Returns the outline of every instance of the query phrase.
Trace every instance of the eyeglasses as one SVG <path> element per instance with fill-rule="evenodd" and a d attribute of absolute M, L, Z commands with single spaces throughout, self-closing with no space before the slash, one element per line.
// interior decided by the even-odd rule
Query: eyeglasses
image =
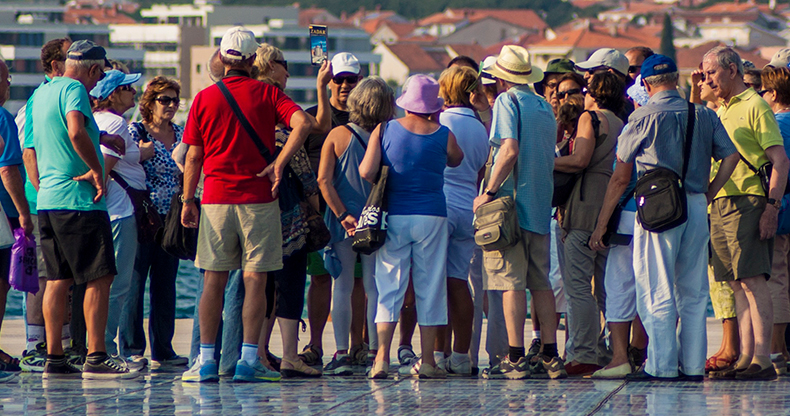
<path fill-rule="evenodd" d="M 272 61 L 281 65 L 282 65 L 285 70 L 288 71 L 288 62 L 285 60 L 272 60 Z"/>
<path fill-rule="evenodd" d="M 641 72 L 641 66 L 634 65 L 630 65 L 632 66 L 629 66 L 628 71 L 629 74 L 636 74 Z"/>
<path fill-rule="evenodd" d="M 179 98 L 176 97 L 162 96 L 157 98 L 156 99 L 157 102 L 164 106 L 168 106 L 172 103 L 176 106 L 178 106 L 180 102 Z"/>
<path fill-rule="evenodd" d="M 340 85 L 341 85 L 345 82 L 351 85 L 355 85 L 359 80 L 359 76 L 357 75 L 349 75 L 347 76 L 343 76 L 333 77 L 332 80 L 335 84 Z"/>
<path fill-rule="evenodd" d="M 563 99 L 567 96 L 577 94 L 581 94 L 583 90 L 581 89 L 576 88 L 574 89 L 570 89 L 565 91 L 557 92 L 556 95 L 558 99 Z"/>

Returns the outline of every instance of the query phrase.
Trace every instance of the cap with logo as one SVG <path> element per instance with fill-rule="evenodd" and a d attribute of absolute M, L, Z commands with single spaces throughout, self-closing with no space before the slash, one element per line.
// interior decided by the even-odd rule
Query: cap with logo
<path fill-rule="evenodd" d="M 628 73 L 629 63 L 624 54 L 617 50 L 612 48 L 603 48 L 595 51 L 586 61 L 576 64 L 576 67 L 585 71 L 603 67 L 611 68 L 626 76 Z"/>
<path fill-rule="evenodd" d="M 359 74 L 361 70 L 360 64 L 357 58 L 353 54 L 346 52 L 341 52 L 334 55 L 331 61 L 332 67 L 333 75 L 337 75 L 341 73 L 348 73 Z"/>
<path fill-rule="evenodd" d="M 67 59 L 76 60 L 104 60 L 105 67 L 112 67 L 106 56 L 106 50 L 102 47 L 89 40 L 79 40 L 73 43 L 72 43 L 67 52 Z"/>
<path fill-rule="evenodd" d="M 645 59 L 642 65 L 641 70 L 642 82 L 643 80 L 652 76 L 678 72 L 678 69 L 674 61 L 665 55 L 655 54 Z"/>
<path fill-rule="evenodd" d="M 227 59 L 241 61 L 249 58 L 255 55 L 259 45 L 253 33 L 244 27 L 238 26 L 229 29 L 222 37 L 220 45 L 220 50 L 221 56 Z"/>

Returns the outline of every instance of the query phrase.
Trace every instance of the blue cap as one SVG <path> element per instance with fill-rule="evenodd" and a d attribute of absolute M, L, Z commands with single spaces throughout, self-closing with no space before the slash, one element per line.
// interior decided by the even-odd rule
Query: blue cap
<path fill-rule="evenodd" d="M 652 76 L 675 72 L 679 72 L 675 62 L 670 58 L 666 56 L 658 54 L 654 54 L 646 59 L 643 63 L 641 69 L 642 80 Z"/>
<path fill-rule="evenodd" d="M 126 74 L 118 70 L 111 70 L 106 72 L 105 73 L 105 77 L 97 83 L 97 84 L 90 92 L 91 96 L 99 100 L 106 100 L 119 86 L 132 84 L 138 81 L 141 77 L 141 73 Z"/>
<path fill-rule="evenodd" d="M 78 40 L 70 46 L 67 52 L 67 59 L 78 60 L 104 60 L 106 67 L 111 67 L 110 63 L 106 58 L 106 50 L 102 47 L 89 40 Z"/>

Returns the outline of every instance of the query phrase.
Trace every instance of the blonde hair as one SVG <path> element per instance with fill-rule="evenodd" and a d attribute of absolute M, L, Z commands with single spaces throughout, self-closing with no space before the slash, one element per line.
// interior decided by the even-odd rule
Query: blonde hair
<path fill-rule="evenodd" d="M 350 112 L 350 121 L 358 125 L 366 131 L 371 131 L 379 124 L 391 119 L 395 113 L 395 100 L 394 92 L 382 78 L 376 76 L 372 76 L 362 80 L 349 94 L 347 105 Z"/>
<path fill-rule="evenodd" d="M 445 101 L 445 106 L 464 106 L 471 107 L 469 88 L 477 82 L 477 73 L 471 68 L 464 66 L 453 66 L 444 70 L 441 74 L 438 81 L 440 86 L 440 95 Z"/>
<path fill-rule="evenodd" d="M 258 80 L 275 86 L 282 90 L 282 86 L 276 81 L 269 76 L 271 62 L 278 60 L 284 60 L 284 55 L 280 49 L 267 43 L 262 43 L 257 50 L 255 60 L 253 64 L 253 70 L 252 77 Z"/>

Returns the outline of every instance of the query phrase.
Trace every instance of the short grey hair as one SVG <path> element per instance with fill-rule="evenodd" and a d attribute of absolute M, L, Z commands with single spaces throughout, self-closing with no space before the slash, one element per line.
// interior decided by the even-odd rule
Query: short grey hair
<path fill-rule="evenodd" d="M 677 84 L 679 77 L 679 72 L 672 72 L 668 73 L 650 76 L 642 80 L 652 87 L 654 87 L 671 84 Z"/>
<path fill-rule="evenodd" d="M 743 62 L 740 56 L 733 48 L 726 46 L 717 46 L 707 52 L 703 58 L 703 62 L 711 57 L 714 58 L 718 65 L 723 68 L 729 68 L 732 63 L 736 65 L 737 74 L 742 77 L 744 74 L 744 69 Z"/>
<path fill-rule="evenodd" d="M 358 125 L 367 131 L 372 131 L 378 125 L 383 122 L 390 120 L 395 114 L 395 98 L 393 90 L 390 87 L 382 78 L 376 76 L 372 76 L 362 80 L 349 94 L 347 105 L 350 112 L 350 121 Z"/>
<path fill-rule="evenodd" d="M 97 60 L 87 60 L 89 59 L 82 60 L 66 59 L 66 68 L 70 67 L 75 69 L 88 71 L 93 65 L 98 65 L 102 68 L 106 67 L 105 66 L 105 60 L 101 59 Z"/>

